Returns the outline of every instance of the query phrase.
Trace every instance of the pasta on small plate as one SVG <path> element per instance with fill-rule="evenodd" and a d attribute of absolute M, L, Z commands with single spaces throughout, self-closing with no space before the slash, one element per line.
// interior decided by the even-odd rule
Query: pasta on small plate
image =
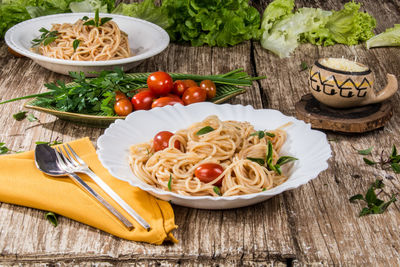
<path fill-rule="evenodd" d="M 92 71 L 111 70 L 118 66 L 125 71 L 136 66 L 144 60 L 161 52 L 169 45 L 169 35 L 160 27 L 147 21 L 131 17 L 114 14 L 74 13 L 66 13 L 39 17 L 22 22 L 14 26 L 7 31 L 5 37 L 6 44 L 14 51 L 31 59 L 43 67 L 55 72 L 68 75 L 70 71 L 78 72 L 83 71 L 88 76 L 93 76 Z M 45 41 L 35 46 L 35 41 L 42 40 L 46 37 Z"/>
<path fill-rule="evenodd" d="M 265 200 L 284 191 L 295 188 L 308 182 L 328 167 L 327 161 L 332 154 L 325 133 L 311 129 L 309 124 L 271 109 L 255 109 L 250 106 L 223 104 L 219 105 L 209 103 L 196 103 L 188 106 L 176 105 L 157 108 L 147 111 L 138 111 L 123 120 L 116 120 L 97 141 L 99 159 L 112 175 L 152 194 L 159 198 L 183 206 L 206 209 L 224 209 L 248 206 Z"/>

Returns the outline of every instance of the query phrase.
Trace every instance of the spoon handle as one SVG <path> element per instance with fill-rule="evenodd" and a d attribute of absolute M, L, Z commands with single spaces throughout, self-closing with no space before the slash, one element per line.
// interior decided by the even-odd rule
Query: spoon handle
<path fill-rule="evenodd" d="M 76 174 L 74 173 L 68 173 L 68 174 L 79 186 L 90 194 L 97 200 L 106 208 L 116 217 L 130 230 L 134 228 L 132 224 L 119 212 L 112 206 L 102 197 L 96 192 L 85 182 Z"/>

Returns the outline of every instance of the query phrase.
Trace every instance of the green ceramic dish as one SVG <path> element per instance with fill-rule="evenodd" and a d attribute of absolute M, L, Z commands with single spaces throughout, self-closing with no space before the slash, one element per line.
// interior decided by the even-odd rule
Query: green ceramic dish
<path fill-rule="evenodd" d="M 53 107 L 49 106 L 41 106 L 36 103 L 36 99 L 33 99 L 24 104 L 24 107 L 53 115 L 63 120 L 69 121 L 80 124 L 93 127 L 106 128 L 117 119 L 123 119 L 126 117 L 120 116 L 104 116 L 76 113 L 61 111 Z M 237 95 L 242 94 L 246 92 L 246 88 L 239 87 L 230 85 L 218 85 L 217 90 L 216 96 L 209 101 L 217 104 L 224 102 L 233 97 Z M 72 82 L 66 86 L 72 86 L 73 84 Z"/>

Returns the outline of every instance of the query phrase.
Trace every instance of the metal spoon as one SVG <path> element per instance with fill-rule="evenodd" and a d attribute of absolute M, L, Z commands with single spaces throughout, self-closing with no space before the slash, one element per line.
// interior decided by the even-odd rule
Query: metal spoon
<path fill-rule="evenodd" d="M 85 182 L 77 175 L 74 173 L 70 173 L 62 169 L 57 162 L 57 158 L 55 150 L 46 144 L 38 144 L 35 149 L 35 163 L 38 169 L 48 175 L 55 177 L 66 176 L 70 176 L 73 180 L 73 181 L 97 200 L 115 216 L 130 230 L 133 229 L 133 225 L 120 213 L 96 192 Z"/>

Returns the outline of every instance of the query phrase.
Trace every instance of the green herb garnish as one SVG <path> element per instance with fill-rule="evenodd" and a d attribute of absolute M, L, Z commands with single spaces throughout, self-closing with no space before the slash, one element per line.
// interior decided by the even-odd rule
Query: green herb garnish
<path fill-rule="evenodd" d="M 87 16 L 83 17 L 82 20 L 87 21 L 82 25 L 87 25 L 87 26 L 91 25 L 97 27 L 104 25 L 107 22 L 113 19 L 110 17 L 99 18 L 99 9 L 96 9 L 95 15 L 94 19 L 88 20 Z"/>
<path fill-rule="evenodd" d="M 266 191 L 266 188 L 263 188 L 262 191 Z"/>
<path fill-rule="evenodd" d="M 58 141 L 56 138 L 54 141 L 36 141 L 35 144 L 37 145 L 42 144 L 46 144 L 50 146 L 59 145 L 57 144 L 62 144 L 62 141 Z"/>
<path fill-rule="evenodd" d="M 202 128 L 196 133 L 197 136 L 206 134 L 215 130 L 215 129 L 210 126 L 206 126 Z"/>
<path fill-rule="evenodd" d="M 392 202 L 393 204 L 396 200 L 397 202 L 396 195 L 397 194 L 393 194 L 390 199 L 390 200 L 386 202 L 378 198 L 377 196 L 380 192 L 376 195 L 375 190 L 384 188 L 383 180 L 377 179 L 369 188 L 364 196 L 361 194 L 357 194 L 349 198 L 349 202 L 353 203 L 357 200 L 361 200 L 365 202 L 366 202 L 367 206 L 362 209 L 359 213 L 359 217 L 364 216 L 370 214 L 380 214 L 384 212 L 388 207 Z"/>
<path fill-rule="evenodd" d="M 75 52 L 79 45 L 81 41 L 79 39 L 75 39 L 73 42 L 73 46 L 74 52 Z"/>
<path fill-rule="evenodd" d="M 20 121 L 26 118 L 26 115 L 27 111 L 23 111 L 13 114 L 13 118 L 18 121 Z"/>
<path fill-rule="evenodd" d="M 309 67 L 307 63 L 303 61 L 302 63 L 301 61 L 300 68 L 301 66 L 301 71 L 307 70 Z"/>
<path fill-rule="evenodd" d="M 273 164 L 273 149 L 271 141 L 268 141 L 268 151 L 267 151 L 265 159 L 261 158 L 257 158 L 247 157 L 247 159 L 257 163 L 262 166 L 266 167 L 269 171 L 274 171 L 279 174 L 282 174 L 281 170 L 281 166 L 292 161 L 298 160 L 299 159 L 289 156 L 283 156 L 278 159 L 276 163 L 277 164 Z"/>
<path fill-rule="evenodd" d="M 58 31 L 50 31 L 42 27 L 39 31 L 40 32 L 42 32 L 42 35 L 38 38 L 32 40 L 32 47 L 42 44 L 45 46 L 46 46 L 54 41 L 58 38 Z"/>
<path fill-rule="evenodd" d="M 28 121 L 33 122 L 38 121 L 38 118 L 34 116 L 34 114 L 33 113 L 29 113 L 27 117 Z"/>
<path fill-rule="evenodd" d="M 213 190 L 217 195 L 221 196 L 221 193 L 219 187 L 215 186 L 214 185 Z"/>
<path fill-rule="evenodd" d="M 364 155 L 369 155 L 371 152 L 373 148 L 372 146 L 369 148 L 364 150 L 360 150 L 356 151 L 359 153 L 357 154 Z"/>
<path fill-rule="evenodd" d="M 168 183 L 168 187 L 169 191 L 172 191 L 172 174 L 170 174 L 170 177 Z"/>
<path fill-rule="evenodd" d="M 267 132 L 268 131 L 257 131 L 249 135 L 252 136 L 258 136 L 259 139 L 261 139 L 265 137 L 266 136 L 271 137 L 271 138 L 275 137 L 275 134 Z"/>
<path fill-rule="evenodd" d="M 10 151 L 6 146 L 4 142 L 0 142 L 0 154 L 5 154 L 9 152 Z"/>
<path fill-rule="evenodd" d="M 55 213 L 51 212 L 47 212 L 45 215 L 45 218 L 55 227 L 57 227 L 58 223 L 57 215 Z"/>
<path fill-rule="evenodd" d="M 363 159 L 366 164 L 369 165 L 374 165 L 378 163 L 373 161 L 372 161 L 367 158 L 364 157 Z"/>

